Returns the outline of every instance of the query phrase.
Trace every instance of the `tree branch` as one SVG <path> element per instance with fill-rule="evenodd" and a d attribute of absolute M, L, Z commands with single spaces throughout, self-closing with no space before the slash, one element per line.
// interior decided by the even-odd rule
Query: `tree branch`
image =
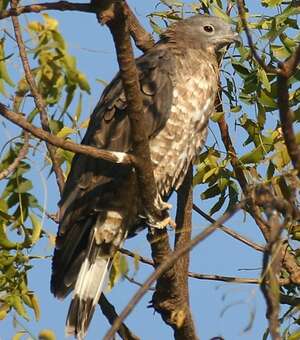
<path fill-rule="evenodd" d="M 244 0 L 237 0 L 237 6 L 239 14 L 239 16 L 241 20 L 243 28 L 246 34 L 249 46 L 251 51 L 254 58 L 257 62 L 267 73 L 271 73 L 276 74 L 280 73 L 280 70 L 271 66 L 266 65 L 264 61 L 262 59 L 257 52 L 256 48 L 251 35 L 250 30 L 247 23 L 245 6 L 244 5 Z"/>
<path fill-rule="evenodd" d="M 293 165 L 297 172 L 298 177 L 300 178 L 300 149 L 296 139 L 295 133 L 293 127 L 294 113 L 290 107 L 289 98 L 289 79 L 295 72 L 300 60 L 300 44 L 297 49 L 293 55 L 281 65 L 282 72 L 278 76 L 278 105 L 282 129 L 282 131 L 287 149 Z"/>
<path fill-rule="evenodd" d="M 12 16 L 12 21 L 15 33 L 15 36 L 23 66 L 26 80 L 29 86 L 31 92 L 34 98 L 35 103 L 38 110 L 39 110 L 41 123 L 43 129 L 48 132 L 51 132 L 49 125 L 48 116 L 45 103 L 37 88 L 36 83 L 31 71 L 29 64 L 28 59 L 23 40 L 18 19 L 16 16 Z M 64 175 L 59 163 L 58 159 L 55 154 L 57 150 L 50 144 L 46 143 L 47 148 L 49 153 L 59 190 L 62 194 L 64 183 Z M 11 5 L 12 9 L 16 9 L 18 4 L 18 0 L 11 0 Z"/>
<path fill-rule="evenodd" d="M 104 340 L 111 340 L 123 321 L 130 313 L 154 282 L 164 273 L 183 255 L 187 252 L 194 248 L 198 243 L 202 241 L 214 232 L 219 226 L 225 222 L 244 206 L 244 201 L 235 206 L 218 220 L 213 224 L 208 227 L 199 234 L 187 244 L 174 251 L 168 258 L 164 260 L 148 278 L 143 285 L 132 298 L 119 316 L 119 318 L 115 320 L 114 324 L 104 337 Z"/>
<path fill-rule="evenodd" d="M 128 22 L 130 34 L 135 42 L 136 46 L 141 50 L 144 52 L 148 50 L 154 46 L 155 42 L 152 36 L 143 28 L 134 14 L 126 2 L 125 3 L 124 5 L 125 9 L 125 13 L 128 18 Z"/>
<path fill-rule="evenodd" d="M 11 164 L 5 169 L 0 172 L 0 180 L 1 180 L 7 177 L 16 170 L 20 163 L 26 156 L 28 152 L 29 146 L 29 133 L 26 131 L 24 131 L 24 143 L 19 152 L 17 156 Z"/>
<path fill-rule="evenodd" d="M 258 251 L 263 252 L 265 249 L 265 247 L 253 242 L 253 241 L 250 240 L 231 229 L 223 225 L 220 225 L 220 230 L 223 231 L 232 237 L 236 239 L 254 249 Z M 215 223 L 215 219 L 214 219 L 208 215 L 197 206 L 194 204 L 193 203 L 193 208 L 194 210 L 208 221 L 211 223 Z"/>
<path fill-rule="evenodd" d="M 99 21 L 103 24 L 107 24 L 110 30 L 114 40 L 118 62 L 120 69 L 120 74 L 127 103 L 127 111 L 131 126 L 131 134 L 133 145 L 133 154 L 135 158 L 135 167 L 142 201 L 146 217 L 150 225 L 161 227 L 166 226 L 169 220 L 167 210 L 169 206 L 162 201 L 157 191 L 152 166 L 150 155 L 150 150 L 144 120 L 143 104 L 136 65 L 131 44 L 129 30 L 128 20 L 123 1 L 113 1 L 109 0 L 105 1 L 98 0 L 94 0 L 92 4 L 98 8 L 97 16 Z"/>
<path fill-rule="evenodd" d="M 193 168 L 190 164 L 188 171 L 182 184 L 177 193 L 177 204 L 175 238 L 175 251 L 183 247 L 191 241 L 192 227 L 193 194 Z M 174 267 L 177 278 L 177 291 L 181 296 L 182 302 L 180 306 L 177 307 L 184 311 L 182 325 L 175 332 L 175 339 L 198 339 L 190 308 L 189 297 L 188 277 L 190 258 L 190 253 L 188 252 L 181 256 L 175 264 Z"/>
<path fill-rule="evenodd" d="M 111 325 L 112 325 L 117 318 L 118 318 L 118 315 L 114 307 L 107 299 L 104 294 L 101 294 L 99 301 L 99 304 L 102 312 L 105 316 Z M 119 336 L 124 340 L 139 340 L 140 338 L 133 334 L 127 326 L 126 326 L 123 322 L 118 330 L 118 331 Z"/>
<path fill-rule="evenodd" d="M 44 11 L 52 10 L 65 11 L 78 11 L 91 13 L 95 13 L 95 9 L 88 3 L 74 3 L 66 1 L 57 1 L 59 2 L 34 4 L 12 8 L 5 10 L 0 10 L 0 20 L 9 17 L 14 16 L 18 16 L 25 13 L 38 13 Z"/>
<path fill-rule="evenodd" d="M 114 152 L 106 150 L 101 150 L 94 147 L 89 146 L 75 143 L 69 140 L 64 139 L 51 134 L 44 130 L 36 127 L 32 124 L 27 121 L 22 115 L 9 110 L 6 106 L 0 103 L 0 114 L 9 120 L 13 123 L 19 126 L 41 140 L 45 141 L 57 147 L 76 153 L 84 154 L 85 155 L 96 158 L 100 158 L 114 163 L 123 164 L 131 164 L 135 161 L 131 156 L 125 153 L 119 152 Z"/>
<path fill-rule="evenodd" d="M 269 329 L 273 340 L 280 340 L 281 338 L 280 332 L 279 309 L 279 297 L 280 293 L 279 286 L 279 278 L 281 270 L 283 257 L 282 246 L 281 233 L 286 224 L 280 224 L 280 214 L 282 211 L 278 210 L 278 204 L 269 190 L 264 189 L 257 192 L 258 197 L 257 202 L 259 206 L 263 207 L 267 216 L 271 231 L 268 243 L 265 250 L 263 258 L 263 265 L 261 289 L 265 298 L 267 306 L 267 311 L 266 315 L 269 322 Z"/>

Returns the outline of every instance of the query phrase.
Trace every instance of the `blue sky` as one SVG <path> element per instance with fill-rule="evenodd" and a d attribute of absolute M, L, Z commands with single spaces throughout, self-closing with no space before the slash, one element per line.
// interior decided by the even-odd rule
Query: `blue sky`
<path fill-rule="evenodd" d="M 239 285 L 190 279 L 191 304 L 195 323 L 201 339 L 209 339 L 215 336 L 222 336 L 226 339 L 260 339 L 266 328 L 265 304 L 258 286 L 250 285 Z M 111 37 L 107 28 L 99 26 L 94 16 L 90 14 L 49 12 L 49 14 L 59 19 L 61 30 L 68 43 L 71 54 L 76 55 L 79 69 L 86 73 L 92 88 L 92 95 L 84 100 L 84 110 L 86 116 L 90 114 L 103 89 L 96 78 L 109 81 L 118 69 Z M 217 230 L 214 234 L 194 249 L 192 254 L 191 271 L 202 273 L 251 277 L 259 277 L 262 255 Z M 58 339 L 64 339 L 64 324 L 70 298 L 59 302 L 49 293 L 49 285 L 51 264 L 50 260 L 37 261 L 36 265 L 30 272 L 29 285 L 39 296 L 42 314 L 40 322 L 18 320 L 36 336 L 41 329 L 50 327 L 56 334 Z M 132 330 L 144 340 L 161 339 L 171 339 L 172 331 L 161 321 L 160 316 L 147 307 L 153 293 L 149 292 L 129 316 L 126 322 Z M 36 160 L 32 177 L 38 184 L 35 192 L 42 199 L 47 197 L 47 211 L 56 212 L 59 194 L 52 177 L 49 181 L 47 191 L 43 190 L 39 169 L 42 161 Z M 122 310 L 138 287 L 125 281 L 120 281 L 108 296 L 118 311 Z M 244 215 L 238 214 L 227 224 L 257 242 L 262 242 L 261 236 L 250 219 L 244 220 Z M 87 340 L 101 339 L 108 327 L 108 323 L 97 309 L 88 333 Z M 156 1 L 133 1 L 128 1 L 145 27 L 151 30 L 145 16 L 154 9 Z M 141 254 L 150 256 L 149 247 L 143 231 L 140 235 L 125 243 L 126 247 Z M 12 320 L 9 318 L 0 324 L 0 340 L 10 340 L 16 331 L 12 324 Z M 47 255 L 52 254 L 52 249 L 46 239 L 33 249 L 34 254 Z M 204 211 L 209 211 L 211 201 L 200 201 L 200 187 L 194 191 L 194 200 Z M 141 282 L 150 274 L 151 269 L 141 263 L 136 279 Z M 194 214 L 193 223 L 195 234 L 209 224 Z M 56 226 L 46 220 L 44 227 L 51 233 L 56 234 Z M 232 129 L 231 136 L 234 142 L 239 140 L 238 132 Z M 210 127 L 220 141 L 219 134 L 213 123 Z M 1 133 L 1 145 L 8 136 Z M 38 20 L 39 15 L 33 15 L 26 18 Z M 240 271 L 241 268 L 254 270 Z M 210 135 L 209 144 L 214 139 Z M 245 331 L 248 327 L 251 322 L 250 330 Z"/>

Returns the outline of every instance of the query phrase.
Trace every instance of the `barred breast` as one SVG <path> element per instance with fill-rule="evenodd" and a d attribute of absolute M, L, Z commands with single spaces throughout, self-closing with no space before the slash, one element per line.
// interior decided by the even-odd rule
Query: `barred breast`
<path fill-rule="evenodd" d="M 159 193 L 162 197 L 168 195 L 172 189 L 177 190 L 181 184 L 187 171 L 188 167 L 190 163 L 200 151 L 205 141 L 207 134 L 208 119 L 214 111 L 214 103 L 217 92 L 218 84 L 218 79 L 216 65 L 208 60 L 199 51 L 191 50 L 186 52 L 184 56 L 178 56 L 176 66 L 175 75 L 173 80 L 174 86 L 173 95 L 173 99 L 170 116 L 164 128 L 160 131 L 158 135 L 150 141 L 150 147 L 151 157 L 154 167 L 154 173 Z"/>

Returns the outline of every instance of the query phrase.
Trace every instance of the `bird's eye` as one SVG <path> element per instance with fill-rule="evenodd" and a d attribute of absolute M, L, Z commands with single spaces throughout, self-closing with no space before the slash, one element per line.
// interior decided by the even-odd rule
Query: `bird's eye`
<path fill-rule="evenodd" d="M 214 31 L 214 27 L 211 25 L 205 25 L 203 28 L 205 32 L 210 33 L 212 33 Z"/>

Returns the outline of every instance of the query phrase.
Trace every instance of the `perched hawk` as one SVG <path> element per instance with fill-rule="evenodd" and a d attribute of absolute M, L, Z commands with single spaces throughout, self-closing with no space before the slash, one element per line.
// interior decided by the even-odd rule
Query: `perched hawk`
<path fill-rule="evenodd" d="M 219 71 L 216 54 L 219 49 L 237 40 L 238 36 L 227 23 L 216 17 L 197 15 L 175 23 L 166 30 L 156 45 L 136 60 L 144 109 L 143 114 L 150 146 L 155 178 L 160 196 L 165 199 L 180 186 L 191 162 L 199 152 L 206 138 L 209 117 L 214 111 L 214 103 L 218 88 Z M 134 169 L 130 166 L 121 166 L 99 159 L 77 154 L 74 158 L 69 176 L 60 203 L 60 221 L 53 261 L 53 270 L 51 282 L 51 290 L 56 297 L 63 298 L 74 289 L 74 295 L 69 309 L 66 326 L 66 333 L 83 339 L 104 286 L 106 277 L 111 265 L 113 256 L 126 237 L 133 235 L 142 223 L 143 210 Z M 105 90 L 91 117 L 88 129 L 82 143 L 103 149 L 130 153 L 132 146 L 127 106 L 120 77 L 118 73 Z"/>

